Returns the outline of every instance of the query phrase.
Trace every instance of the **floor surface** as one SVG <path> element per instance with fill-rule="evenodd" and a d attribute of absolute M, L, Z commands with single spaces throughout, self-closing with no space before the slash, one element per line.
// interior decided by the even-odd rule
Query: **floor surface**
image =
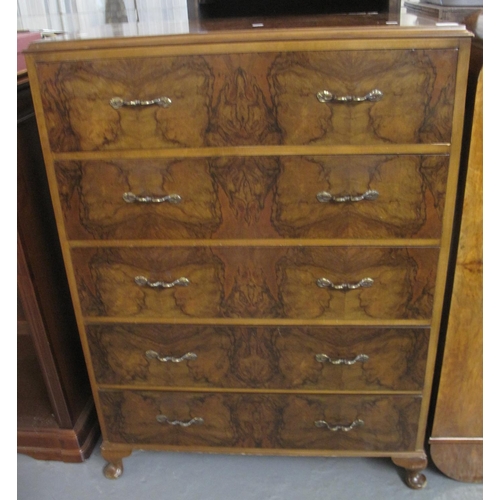
<path fill-rule="evenodd" d="M 431 465 L 426 469 L 427 485 L 422 491 L 411 490 L 404 484 L 400 470 L 393 465 L 390 459 L 370 458 L 320 458 L 239 456 L 137 451 L 124 460 L 124 472 L 121 478 L 114 480 L 106 479 L 101 472 L 105 462 L 100 455 L 99 442 L 89 459 L 85 463 L 73 464 L 51 461 L 40 461 L 18 454 L 17 470 L 18 478 L 18 500 L 140 500 L 144 499 L 165 500 L 374 500 L 478 500 L 483 498 L 483 485 L 463 483 L 447 478 Z"/>

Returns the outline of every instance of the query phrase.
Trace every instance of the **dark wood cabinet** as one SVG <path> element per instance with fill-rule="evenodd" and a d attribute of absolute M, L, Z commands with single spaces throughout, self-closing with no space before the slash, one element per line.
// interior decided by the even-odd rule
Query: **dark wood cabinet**
<path fill-rule="evenodd" d="M 18 281 L 17 346 L 17 410 L 18 452 L 40 459 L 80 462 L 89 456 L 100 434 L 95 409 L 78 334 L 77 326 L 58 240 L 56 227 L 51 205 L 28 79 L 22 74 L 18 76 L 17 95 L 17 277 Z"/>

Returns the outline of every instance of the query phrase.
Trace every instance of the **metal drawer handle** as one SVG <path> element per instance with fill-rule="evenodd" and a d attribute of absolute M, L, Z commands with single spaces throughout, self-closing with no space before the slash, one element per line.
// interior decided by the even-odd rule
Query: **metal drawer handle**
<path fill-rule="evenodd" d="M 193 360 L 197 359 L 197 355 L 195 353 L 189 352 L 180 357 L 164 356 L 160 356 L 159 353 L 153 350 L 148 350 L 145 354 L 148 359 L 156 359 L 161 362 L 169 362 L 178 363 L 189 360 Z"/>
<path fill-rule="evenodd" d="M 153 282 L 149 281 L 146 277 L 142 276 L 135 276 L 135 283 L 140 286 L 148 286 L 152 288 L 171 288 L 175 286 L 188 286 L 190 283 L 189 279 L 182 277 L 171 282 L 167 282 L 159 281 Z"/>
<path fill-rule="evenodd" d="M 356 427 L 364 425 L 364 421 L 359 419 L 355 419 L 350 425 L 329 425 L 326 421 L 322 420 L 316 421 L 314 422 L 316 427 L 320 428 L 325 427 L 329 430 L 333 432 L 341 431 L 348 432 L 352 430 Z"/>
<path fill-rule="evenodd" d="M 175 426 L 188 427 L 194 424 L 199 425 L 204 423 L 204 419 L 199 417 L 196 417 L 186 422 L 184 422 L 176 420 L 170 420 L 167 416 L 163 415 L 158 415 L 155 419 L 160 423 L 167 423 L 167 424 Z"/>
<path fill-rule="evenodd" d="M 337 96 L 328 90 L 324 90 L 317 93 L 317 100 L 322 103 L 333 102 L 331 101 L 344 103 L 353 102 L 361 102 L 365 101 L 376 102 L 382 99 L 384 94 L 379 89 L 374 89 L 368 93 L 364 96 Z"/>
<path fill-rule="evenodd" d="M 136 100 L 126 101 L 119 97 L 114 97 L 108 102 L 114 109 L 118 109 L 125 106 L 132 106 L 130 107 L 139 106 L 146 106 L 157 105 L 161 107 L 168 108 L 172 103 L 171 99 L 167 97 L 163 97 L 155 98 L 151 100 Z"/>
<path fill-rule="evenodd" d="M 352 290 L 357 289 L 363 287 L 370 287 L 374 284 L 374 280 L 371 278 L 364 278 L 356 283 L 344 283 L 336 285 L 326 278 L 323 277 L 318 279 L 316 283 L 318 287 L 323 288 L 331 288 L 335 290 Z"/>
<path fill-rule="evenodd" d="M 330 193 L 325 191 L 321 192 L 316 195 L 317 200 L 322 203 L 333 202 L 339 203 L 350 202 L 357 202 L 365 200 L 370 201 L 375 200 L 379 197 L 379 193 L 375 190 L 369 190 L 364 193 L 359 195 L 355 195 L 335 196 Z"/>
<path fill-rule="evenodd" d="M 324 363 L 328 362 L 335 365 L 339 365 L 343 364 L 348 365 L 352 365 L 358 362 L 362 363 L 368 361 L 369 357 L 364 354 L 358 354 L 355 358 L 350 360 L 346 359 L 332 359 L 325 354 L 316 354 L 315 358 L 317 362 Z"/>
<path fill-rule="evenodd" d="M 180 203 L 182 200 L 181 196 L 177 194 L 168 195 L 164 196 L 140 196 L 133 194 L 135 193 L 127 192 L 123 194 L 123 200 L 128 203 L 132 203 L 136 202 L 141 203 L 159 203 L 168 202 L 174 204 Z"/>

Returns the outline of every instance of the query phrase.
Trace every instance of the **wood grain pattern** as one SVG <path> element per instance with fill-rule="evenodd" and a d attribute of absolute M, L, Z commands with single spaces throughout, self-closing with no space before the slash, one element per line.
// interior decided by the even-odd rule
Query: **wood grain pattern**
<path fill-rule="evenodd" d="M 136 318 L 250 318 L 395 319 L 429 319 L 432 311 L 438 248 L 295 247 L 203 247 L 93 248 L 73 248 L 72 255 L 82 308 L 84 316 L 116 316 Z M 360 288 L 346 292 L 317 287 L 316 281 L 323 277 L 335 283 L 356 283 L 367 276 L 375 280 L 372 288 Z M 190 280 L 189 286 L 160 289 L 138 286 L 134 280 L 136 276 L 144 276 L 152 281 L 172 281 L 184 276 Z"/>
<path fill-rule="evenodd" d="M 404 329 L 304 327 L 243 327 L 172 325 L 105 325 L 93 324 L 86 327 L 97 382 L 101 384 L 128 384 L 143 386 L 278 389 L 338 390 L 422 390 L 429 336 L 429 330 L 425 328 Z M 370 357 L 367 362 L 350 365 L 335 365 L 317 362 L 316 354 L 325 354 L 334 359 L 353 359 L 362 353 Z M 197 354 L 197 358 L 179 363 L 165 362 L 146 358 L 146 350 L 153 350 L 161 356 L 173 356 L 178 358 L 189 352 Z"/>
<path fill-rule="evenodd" d="M 91 452 L 99 436 L 99 430 L 79 335 L 56 229 L 32 99 L 32 83 L 27 79 L 17 85 L 17 274 L 18 330 L 17 355 L 17 451 L 39 459 L 82 462 Z"/>
<path fill-rule="evenodd" d="M 117 443 L 148 444 L 165 444 L 190 447 L 207 446 L 325 450 L 407 451 L 414 450 L 420 398 L 409 396 L 337 396 L 230 394 L 176 393 L 143 391 L 101 392 L 100 397 L 110 441 Z M 355 419 L 363 419 L 364 425 L 347 432 L 334 432 L 315 426 L 314 421 L 324 420 L 331 424 L 350 425 Z M 186 427 L 174 426 L 155 421 L 158 414 L 181 421 L 189 421 L 196 417 L 205 419 L 203 424 Z"/>
<path fill-rule="evenodd" d="M 258 157 L 197 158 L 156 160 L 125 160 L 66 162 L 55 163 L 59 192 L 69 239 L 169 239 L 292 238 L 440 238 L 448 165 L 447 156 L 373 156 Z M 336 196 L 359 195 L 374 189 L 380 194 L 378 200 L 341 203 L 320 203 L 316 197 L 318 193 L 326 191 Z M 128 191 L 141 196 L 161 196 L 177 194 L 183 199 L 177 205 L 166 202 L 160 204 L 126 203 L 122 195 Z"/>
<path fill-rule="evenodd" d="M 194 147 L 203 145 L 204 132 L 208 125 L 207 109 L 211 77 L 209 69 L 202 57 L 191 56 L 183 58 L 100 60 L 85 62 L 67 62 L 38 66 L 39 77 L 42 82 L 42 96 L 51 146 L 54 151 L 92 150 L 99 149 L 120 149 L 124 147 L 140 147 L 146 149 L 156 147 L 174 147 L 188 144 Z M 144 98 L 151 99 L 164 96 L 166 91 L 176 104 L 169 108 L 150 107 L 137 110 L 130 109 L 114 110 L 108 101 L 114 97 L 132 100 Z"/>
<path fill-rule="evenodd" d="M 292 145 L 446 143 L 451 141 L 451 122 L 455 84 L 456 50 L 355 50 L 349 51 L 299 52 L 273 52 L 123 59 L 118 58 L 36 64 L 50 143 L 53 151 L 76 151 L 258 145 Z M 375 88 L 385 93 L 381 102 L 323 104 L 317 100 L 316 93 L 326 89 L 337 95 L 363 96 Z M 150 107 L 113 109 L 108 101 L 115 96 L 128 100 L 149 99 L 167 95 L 174 103 L 168 108 Z"/>
<path fill-rule="evenodd" d="M 472 444 L 462 442 L 463 438 L 483 438 L 483 432 L 483 159 L 483 76 L 482 68 L 479 74 L 476 94 L 463 208 L 450 308 L 444 347 L 444 351 L 430 441 L 431 455 L 437 466 L 443 473 L 456 480 L 468 482 L 481 482 L 483 477 L 483 442 Z M 447 442 L 439 442 L 439 438 L 447 438 Z M 455 414 L 455 418 L 448 417 Z"/>
<path fill-rule="evenodd" d="M 482 114 L 482 78 L 478 90 L 471 144 L 470 162 L 468 170 L 456 265 L 454 272 L 453 294 L 451 300 L 443 361 L 439 382 L 439 387 L 433 432 L 433 437 L 482 437 L 483 433 L 482 409 L 483 405 L 483 221 L 483 201 Z M 455 420 L 446 417 L 451 413 L 461 416 Z"/>
<path fill-rule="evenodd" d="M 334 456 L 391 456 L 419 486 L 426 460 L 422 452 L 450 238 L 462 126 L 465 79 L 470 37 L 462 27 L 387 26 L 381 16 L 346 16 L 326 28 L 289 29 L 281 17 L 262 30 L 218 31 L 203 34 L 58 42 L 34 48 L 26 60 L 37 86 L 35 100 L 61 239 L 103 429 L 106 476 L 114 479 L 123 472 L 123 458 L 135 449 Z M 381 192 L 376 203 L 317 205 L 315 197 L 320 190 L 342 195 L 359 194 L 370 188 Z M 174 189 L 184 200 L 179 205 L 121 205 L 124 191 L 154 195 L 171 194 Z M 351 358 L 361 349 L 370 351 L 367 363 L 349 366 L 315 365 L 314 355 L 319 347 L 326 355 Z M 316 94 L 325 89 L 341 96 L 362 96 L 377 88 L 385 95 L 379 102 L 320 103 Z M 112 108 L 108 101 L 115 96 L 130 100 L 170 96 L 171 107 Z M 196 351 L 199 361 L 167 365 L 143 356 L 149 345 L 163 356 Z M 133 279 L 140 275 L 167 282 L 186 276 L 190 286 L 162 290 L 138 286 Z M 316 286 L 321 276 L 335 283 L 356 283 L 369 276 L 374 286 L 341 292 Z M 347 426 L 361 418 L 365 426 L 337 432 L 315 426 L 317 420 Z M 195 417 L 204 417 L 203 425 L 175 426 L 157 422 L 158 415 L 186 422 Z M 202 29 L 196 21 L 189 29 Z"/>
<path fill-rule="evenodd" d="M 483 482 L 483 442 L 476 443 L 455 441 L 452 440 L 442 443 L 438 441 L 431 441 L 430 451 L 433 462 L 438 469 L 445 475 L 458 481 L 474 483 L 479 483 Z"/>

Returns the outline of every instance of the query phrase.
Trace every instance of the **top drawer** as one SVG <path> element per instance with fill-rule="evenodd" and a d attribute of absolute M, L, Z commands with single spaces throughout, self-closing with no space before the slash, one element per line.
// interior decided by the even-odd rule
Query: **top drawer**
<path fill-rule="evenodd" d="M 107 59 L 38 63 L 37 68 L 47 128 L 52 150 L 57 152 L 167 148 L 217 147 L 254 145 L 363 145 L 418 143 L 446 143 L 451 141 L 451 127 L 458 51 L 454 49 L 430 50 L 386 50 L 303 52 L 270 52 L 254 54 L 194 55 L 170 57 Z M 124 106 L 111 105 L 112 98 L 122 99 Z M 323 92 L 323 97 L 336 96 L 327 102 L 317 94 Z"/>

